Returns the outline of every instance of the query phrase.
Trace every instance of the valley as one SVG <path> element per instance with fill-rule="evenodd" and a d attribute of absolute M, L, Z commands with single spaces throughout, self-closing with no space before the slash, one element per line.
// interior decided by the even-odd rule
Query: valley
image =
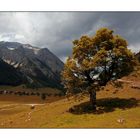
<path fill-rule="evenodd" d="M 140 126 L 139 117 L 140 119 L 140 65 L 136 66 L 134 70 L 128 75 L 117 80 L 119 83 L 117 87 L 114 87 L 111 82 L 101 88 L 97 93 L 97 110 L 95 111 L 92 110 L 91 105 L 89 101 L 89 94 L 80 94 L 72 95 L 68 96 L 64 90 L 61 81 L 61 74 L 60 74 L 63 69 L 64 64 L 53 54 L 46 48 L 40 48 L 34 47 L 28 44 L 23 44 L 16 42 L 0 42 L 0 69 L 1 67 L 0 76 L 0 128 L 139 128 Z M 136 55 L 139 61 L 139 54 Z"/>
<path fill-rule="evenodd" d="M 124 82 L 122 87 L 118 88 L 114 88 L 110 83 L 103 89 L 97 93 L 97 112 L 92 112 L 86 107 L 89 103 L 89 99 L 88 95 L 80 96 L 81 95 L 66 97 L 67 96 L 60 97 L 54 96 L 44 100 L 36 96 L 26 96 L 4 95 L 0 95 L 0 127 L 3 128 L 140 128 L 139 116 L 140 118 L 140 89 L 131 87 L 130 83 Z M 140 81 L 139 77 L 132 73 L 131 75 L 122 79 L 122 80 L 133 81 Z M 37 92 L 44 93 L 59 93 L 60 91 L 55 89 L 47 88 L 45 89 L 41 89 Z M 22 92 L 22 86 L 12 88 L 14 87 L 8 87 L 7 90 L 14 90 L 16 91 L 20 89 Z M 27 89 L 28 92 L 35 92 L 35 90 Z M 1 90 L 5 89 L 5 87 L 1 87 Z M 34 108 L 31 107 L 34 106 Z"/>

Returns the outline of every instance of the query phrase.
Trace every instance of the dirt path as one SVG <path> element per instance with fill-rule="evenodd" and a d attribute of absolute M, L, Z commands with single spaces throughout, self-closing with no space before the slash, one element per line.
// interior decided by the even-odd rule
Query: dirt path
<path fill-rule="evenodd" d="M 35 104 L 10 104 L 4 105 L 1 107 L 0 108 L 0 113 L 1 111 L 12 110 L 16 108 L 20 108 L 22 106 L 30 106 L 31 109 L 31 107 L 36 108 L 34 107 L 45 105 L 45 102 L 44 104 L 40 104 L 36 103 L 37 104 L 33 103 Z"/>
<path fill-rule="evenodd" d="M 116 81 L 123 83 L 131 84 L 130 85 L 131 88 L 135 88 L 140 89 L 140 81 L 135 82 L 133 81 L 125 80 L 119 79 Z"/>

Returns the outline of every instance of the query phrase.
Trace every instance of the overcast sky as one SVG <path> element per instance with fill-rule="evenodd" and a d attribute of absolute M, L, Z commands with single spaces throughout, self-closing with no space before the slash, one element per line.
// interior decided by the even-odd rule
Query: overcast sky
<path fill-rule="evenodd" d="M 70 55 L 72 50 L 72 40 L 80 38 L 81 35 L 87 34 L 91 36 L 95 34 L 95 31 L 101 27 L 107 27 L 114 30 L 116 34 L 119 34 L 127 40 L 129 44 L 129 48 L 136 52 L 140 50 L 140 12 L 0 12 L 0 41 L 15 41 L 23 43 L 27 43 L 39 47 L 46 47 L 48 48 L 63 61 L 65 61 L 66 57 Z"/>

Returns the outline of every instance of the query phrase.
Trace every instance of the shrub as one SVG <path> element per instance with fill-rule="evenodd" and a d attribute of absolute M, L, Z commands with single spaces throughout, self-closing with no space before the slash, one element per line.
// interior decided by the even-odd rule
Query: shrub
<path fill-rule="evenodd" d="M 41 94 L 41 99 L 44 100 L 46 99 L 46 94 L 42 93 L 44 94 Z"/>

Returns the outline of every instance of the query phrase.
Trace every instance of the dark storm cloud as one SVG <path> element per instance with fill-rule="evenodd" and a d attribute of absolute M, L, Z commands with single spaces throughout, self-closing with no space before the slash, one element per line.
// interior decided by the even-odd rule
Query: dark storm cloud
<path fill-rule="evenodd" d="M 61 59 L 63 60 L 71 54 L 72 48 L 72 40 L 80 38 L 81 35 L 87 34 L 91 36 L 95 34 L 95 31 L 101 27 L 107 27 L 114 30 L 118 34 L 126 38 L 129 43 L 129 48 L 133 49 L 134 52 L 140 50 L 140 21 L 140 12 L 0 12 L 0 40 L 17 41 L 24 43 L 29 43 L 35 46 L 42 47 L 47 47 L 55 54 Z"/>

